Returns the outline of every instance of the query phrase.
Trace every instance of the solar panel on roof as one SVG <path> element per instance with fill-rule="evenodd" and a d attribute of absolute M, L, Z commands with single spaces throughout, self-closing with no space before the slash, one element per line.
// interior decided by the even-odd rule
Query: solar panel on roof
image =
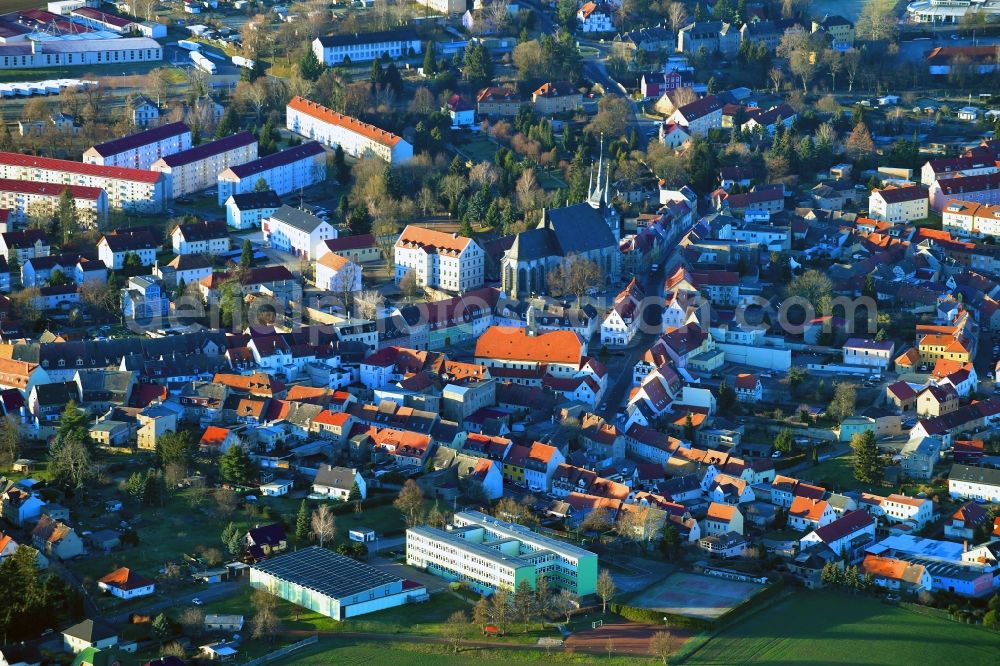
<path fill-rule="evenodd" d="M 314 546 L 253 565 L 253 568 L 259 571 L 330 597 L 341 599 L 381 586 L 401 582 L 402 579 L 368 565 L 319 547 Z"/>

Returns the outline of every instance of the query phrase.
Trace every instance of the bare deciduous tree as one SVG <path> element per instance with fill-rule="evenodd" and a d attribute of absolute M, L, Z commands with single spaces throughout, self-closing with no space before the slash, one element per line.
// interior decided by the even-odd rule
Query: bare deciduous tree
<path fill-rule="evenodd" d="M 318 507 L 312 514 L 311 519 L 311 533 L 319 542 L 320 547 L 323 547 L 326 541 L 333 539 L 336 533 L 336 524 L 335 517 L 328 505 L 324 504 Z"/>

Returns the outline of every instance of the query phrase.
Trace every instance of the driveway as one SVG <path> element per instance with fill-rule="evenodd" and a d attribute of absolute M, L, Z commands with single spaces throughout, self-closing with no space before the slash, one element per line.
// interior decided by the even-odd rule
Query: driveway
<path fill-rule="evenodd" d="M 404 564 L 378 558 L 374 558 L 368 563 L 376 568 L 387 573 L 407 580 L 411 580 L 426 587 L 428 593 L 443 591 L 448 589 L 448 581 L 429 573 Z"/>

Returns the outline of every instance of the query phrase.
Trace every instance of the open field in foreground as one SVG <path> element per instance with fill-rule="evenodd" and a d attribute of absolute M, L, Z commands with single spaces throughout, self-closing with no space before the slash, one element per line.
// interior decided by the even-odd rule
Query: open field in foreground
<path fill-rule="evenodd" d="M 883 603 L 874 599 L 829 592 L 801 592 L 788 599 L 765 609 L 719 634 L 684 662 L 690 664 L 867 664 L 881 666 L 923 664 L 960 664 L 964 666 L 995 664 L 1000 653 L 1000 634 L 976 626 L 964 625 Z"/>

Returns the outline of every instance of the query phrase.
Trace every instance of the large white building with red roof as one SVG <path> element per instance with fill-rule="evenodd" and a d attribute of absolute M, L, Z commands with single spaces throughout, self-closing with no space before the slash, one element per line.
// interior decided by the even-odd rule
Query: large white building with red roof
<path fill-rule="evenodd" d="M 375 156 L 389 163 L 399 163 L 413 158 L 413 146 L 399 136 L 353 117 L 336 112 L 315 102 L 296 95 L 286 106 L 286 129 L 331 147 L 340 146 L 346 154 L 358 158 L 369 156 Z"/>
<path fill-rule="evenodd" d="M 477 243 L 467 237 L 412 225 L 408 225 L 398 239 L 394 249 L 395 278 L 397 283 L 412 271 L 419 287 L 429 287 L 454 292 L 464 292 L 481 287 L 484 283 L 485 265 L 485 253 Z"/>
<path fill-rule="evenodd" d="M 99 188 L 106 192 L 109 208 L 137 212 L 156 213 L 163 209 L 165 194 L 165 180 L 162 174 L 151 171 L 129 168 L 88 164 L 66 160 L 25 155 L 11 152 L 0 152 L 0 178 L 6 179 Z"/>

